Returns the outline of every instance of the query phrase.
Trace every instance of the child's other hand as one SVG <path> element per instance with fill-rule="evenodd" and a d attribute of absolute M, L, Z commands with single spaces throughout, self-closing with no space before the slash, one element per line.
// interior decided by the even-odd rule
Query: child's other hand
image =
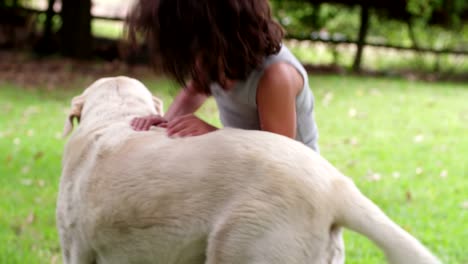
<path fill-rule="evenodd" d="M 192 114 L 188 114 L 183 116 L 177 117 L 170 121 L 166 124 L 167 130 L 167 134 L 170 136 L 177 136 L 182 137 L 191 136 L 195 136 L 205 134 L 217 130 L 217 128 L 205 122 L 199 118 Z"/>

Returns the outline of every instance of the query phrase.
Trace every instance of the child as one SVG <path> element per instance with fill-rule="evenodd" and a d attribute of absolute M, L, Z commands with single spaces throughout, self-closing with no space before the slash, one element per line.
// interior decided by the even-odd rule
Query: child
<path fill-rule="evenodd" d="M 158 116 L 143 117 L 132 120 L 132 125 L 135 130 L 147 130 L 153 125 L 161 125 L 167 127 L 167 134 L 185 137 L 205 134 L 217 129 L 197 117 L 193 114 L 209 96 L 213 96 L 217 104 L 222 124 L 227 127 L 268 131 L 286 136 L 300 141 L 319 153 L 317 128 L 314 118 L 314 98 L 309 86 L 307 73 L 301 64 L 282 43 L 283 31 L 280 25 L 273 20 L 268 0 L 138 0 L 129 17 L 128 24 L 130 40 L 135 41 L 140 33 L 150 48 L 150 58 L 157 68 L 185 86 L 177 96 L 164 117 Z M 344 263 L 344 246 L 340 228 L 330 228 L 330 239 L 334 241 L 333 256 L 329 263 Z M 186 84 L 187 79 L 191 80 Z"/>
<path fill-rule="evenodd" d="M 301 141 L 315 151 L 319 151 L 317 142 L 318 132 L 314 117 L 314 99 L 308 83 L 308 76 L 303 66 L 281 42 L 284 34 L 280 25 L 273 20 L 268 2 L 263 0 L 138 0 L 129 17 L 128 26 L 131 40 L 135 41 L 137 34 L 142 34 L 151 51 L 150 56 L 151 61 L 170 77 L 178 81 L 186 86 L 177 96 L 164 117 L 153 116 L 137 118 L 131 122 L 135 130 L 148 130 L 150 126 L 163 123 L 169 135 L 192 136 L 204 134 L 218 129 L 197 118 L 194 113 L 209 96 L 213 96 L 217 104 L 222 124 L 227 127 L 262 130 L 273 132 Z M 185 85 L 187 79 L 191 80 Z"/>

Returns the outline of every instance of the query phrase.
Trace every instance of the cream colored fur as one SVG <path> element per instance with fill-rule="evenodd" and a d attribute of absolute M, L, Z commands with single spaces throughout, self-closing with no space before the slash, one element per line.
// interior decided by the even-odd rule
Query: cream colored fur
<path fill-rule="evenodd" d="M 153 97 L 143 84 L 127 77 L 101 78 L 72 101 L 72 109 L 66 121 L 65 135 L 73 129 L 73 117 L 81 121 L 66 144 L 57 207 L 57 222 L 65 264 L 117 264 L 121 263 L 202 264 L 314 264 L 331 263 L 333 258 L 334 230 L 341 226 L 357 231 L 374 241 L 385 253 L 391 264 L 431 264 L 440 262 L 414 238 L 389 219 L 384 213 L 358 190 L 351 180 L 343 175 L 324 159 L 299 142 L 269 132 L 224 129 L 201 136 L 184 138 L 168 138 L 161 127 L 145 132 L 134 132 L 129 124 L 132 117 L 162 113 L 161 102 Z"/>

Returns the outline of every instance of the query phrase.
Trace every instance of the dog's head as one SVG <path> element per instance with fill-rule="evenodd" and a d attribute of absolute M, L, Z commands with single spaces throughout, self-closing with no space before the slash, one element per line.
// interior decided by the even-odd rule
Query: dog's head
<path fill-rule="evenodd" d="M 142 104 L 149 106 L 155 111 L 155 114 L 163 115 L 163 104 L 160 99 L 152 95 L 145 85 L 135 79 L 123 76 L 117 77 L 109 77 L 99 79 L 86 88 L 82 94 L 77 96 L 72 99 L 70 109 L 65 124 L 63 132 L 64 137 L 68 135 L 73 129 L 74 119 L 79 123 L 82 117 L 88 109 L 107 102 L 109 99 L 118 97 L 122 100 L 126 100 L 128 101 L 135 100 Z"/>

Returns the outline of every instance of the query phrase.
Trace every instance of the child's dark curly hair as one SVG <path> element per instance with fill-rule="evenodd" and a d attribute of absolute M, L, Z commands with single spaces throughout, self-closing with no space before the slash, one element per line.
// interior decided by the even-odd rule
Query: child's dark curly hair
<path fill-rule="evenodd" d="M 138 0 L 127 19 L 127 27 L 129 40 L 134 44 L 141 36 L 150 49 L 150 59 L 157 68 L 182 84 L 189 78 L 193 80 L 200 92 L 209 93 L 209 83 L 214 82 L 224 83 L 226 79 L 237 80 L 244 80 L 250 72 L 261 64 L 266 56 L 278 53 L 284 33 L 280 25 L 273 20 L 268 0 Z"/>

